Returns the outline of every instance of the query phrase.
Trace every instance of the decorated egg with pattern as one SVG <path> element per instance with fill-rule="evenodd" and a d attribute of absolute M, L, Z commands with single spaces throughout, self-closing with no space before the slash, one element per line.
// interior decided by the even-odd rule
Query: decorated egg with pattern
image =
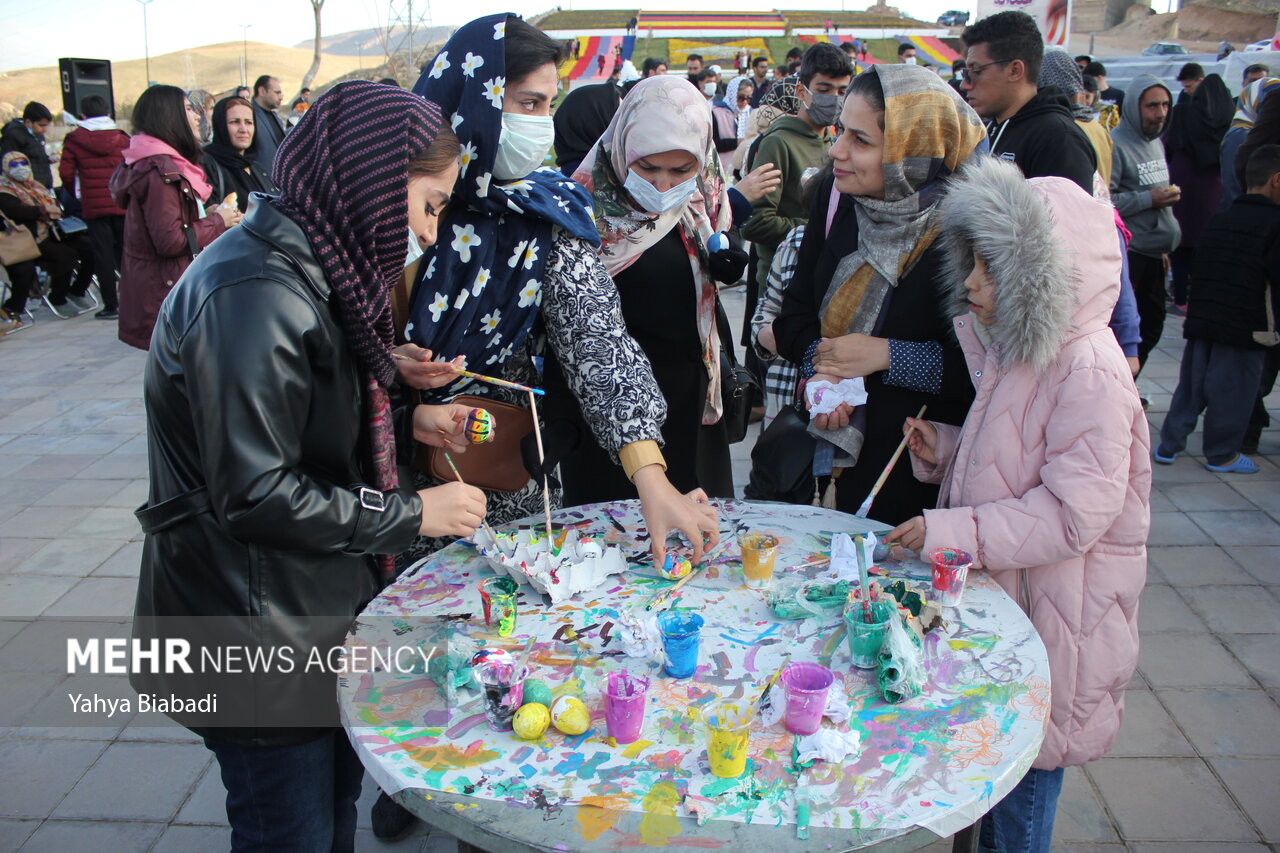
<path fill-rule="evenodd" d="M 464 426 L 464 433 L 471 444 L 478 444 L 490 441 L 494 435 L 494 420 L 490 412 L 482 408 L 473 408 L 468 412 Z"/>
<path fill-rule="evenodd" d="M 590 714 L 585 704 L 579 699 L 572 696 L 564 695 L 557 698 L 552 704 L 550 710 L 550 720 L 556 729 L 567 735 L 580 735 L 590 727 Z"/>

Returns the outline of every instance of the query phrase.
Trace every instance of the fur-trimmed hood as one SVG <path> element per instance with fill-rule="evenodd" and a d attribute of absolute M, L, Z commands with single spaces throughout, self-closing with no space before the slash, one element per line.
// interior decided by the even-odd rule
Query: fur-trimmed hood
<path fill-rule="evenodd" d="M 953 182 L 940 210 L 945 279 L 958 316 L 969 311 L 964 281 L 972 270 L 975 251 L 985 259 L 996 288 L 995 322 L 987 329 L 1005 364 L 1028 363 L 1037 373 L 1052 363 L 1068 340 L 1106 327 L 1119 294 L 1120 249 L 1111 206 L 1095 200 L 1072 181 L 1054 176 L 1027 180 L 1014 164 L 991 156 L 966 167 Z"/>

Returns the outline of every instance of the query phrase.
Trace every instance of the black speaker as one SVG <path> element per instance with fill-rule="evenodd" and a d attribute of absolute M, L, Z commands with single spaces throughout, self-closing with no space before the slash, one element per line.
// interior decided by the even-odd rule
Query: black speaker
<path fill-rule="evenodd" d="M 111 63 L 107 60 L 72 58 L 59 58 L 59 64 L 63 109 L 78 118 L 81 114 L 81 100 L 91 95 L 100 95 L 105 98 L 110 108 L 110 116 L 115 119 L 115 108 L 112 82 Z"/>

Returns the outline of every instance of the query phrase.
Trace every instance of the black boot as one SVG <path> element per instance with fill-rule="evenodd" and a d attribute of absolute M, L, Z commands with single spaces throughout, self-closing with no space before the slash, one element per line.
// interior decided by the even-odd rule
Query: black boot
<path fill-rule="evenodd" d="M 386 841 L 393 841 L 403 837 L 416 821 L 416 817 L 410 812 L 391 799 L 385 792 L 380 791 L 379 796 L 371 810 L 372 829 L 376 838 Z"/>

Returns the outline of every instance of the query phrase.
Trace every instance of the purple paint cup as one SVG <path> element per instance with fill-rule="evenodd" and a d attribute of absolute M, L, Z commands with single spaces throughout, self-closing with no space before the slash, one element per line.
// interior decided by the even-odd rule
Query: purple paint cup
<path fill-rule="evenodd" d="M 618 744 L 629 744 L 638 740 L 643 727 L 647 694 L 650 683 L 647 677 L 634 675 L 626 671 L 613 671 L 605 675 L 603 698 L 608 735 Z"/>
<path fill-rule="evenodd" d="M 785 690 L 786 704 L 784 715 L 784 724 L 787 731 L 799 735 L 811 735 L 818 731 L 827 703 L 828 692 L 834 680 L 834 676 L 830 669 L 817 663 L 799 662 L 788 664 L 781 675 L 781 681 Z"/>

